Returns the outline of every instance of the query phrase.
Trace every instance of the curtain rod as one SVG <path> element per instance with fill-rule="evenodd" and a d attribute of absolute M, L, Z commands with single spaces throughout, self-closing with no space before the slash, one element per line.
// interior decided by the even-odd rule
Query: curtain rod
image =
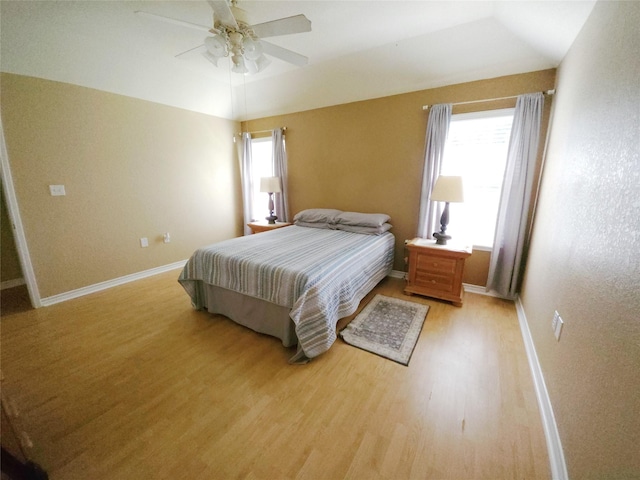
<path fill-rule="evenodd" d="M 510 96 L 495 98 L 478 100 L 459 102 L 454 103 L 451 105 L 462 105 L 479 103 L 483 103 L 493 101 L 504 100 L 508 99 L 517 98 L 519 95 Z M 553 89 L 542 92 L 545 95 L 554 95 L 556 90 Z M 425 105 L 421 108 L 427 111 L 430 106 L 431 105 Z"/>
<path fill-rule="evenodd" d="M 238 136 L 242 136 L 243 133 L 249 133 L 254 134 L 272 132 L 273 130 L 274 129 L 269 129 L 267 130 L 254 131 L 246 132 L 238 132 L 237 134 Z M 283 132 L 284 131 L 288 130 L 287 129 L 286 125 L 285 127 L 282 127 Z"/>

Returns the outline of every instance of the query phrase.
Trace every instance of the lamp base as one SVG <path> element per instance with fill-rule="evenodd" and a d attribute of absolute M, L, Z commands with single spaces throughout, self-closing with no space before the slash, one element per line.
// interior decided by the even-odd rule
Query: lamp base
<path fill-rule="evenodd" d="M 442 232 L 440 233 L 437 232 L 433 234 L 433 237 L 436 238 L 436 244 L 439 245 L 447 245 L 447 241 L 453 238 L 449 235 L 447 235 Z"/>
<path fill-rule="evenodd" d="M 445 202 L 445 206 L 441 216 L 440 223 L 441 223 L 440 228 L 440 232 L 433 233 L 433 237 L 436 238 L 436 245 L 446 245 L 448 240 L 452 238 L 451 236 L 446 234 L 446 230 L 449 222 L 449 202 Z"/>
<path fill-rule="evenodd" d="M 268 206 L 270 214 L 266 219 L 270 225 L 274 225 L 275 224 L 278 217 L 274 214 L 274 207 L 273 192 L 268 192 L 269 198 L 269 204 Z"/>

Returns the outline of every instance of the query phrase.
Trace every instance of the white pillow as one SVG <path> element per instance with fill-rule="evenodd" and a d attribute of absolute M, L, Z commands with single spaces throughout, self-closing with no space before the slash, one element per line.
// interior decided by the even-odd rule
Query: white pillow
<path fill-rule="evenodd" d="M 366 227 L 380 227 L 390 221 L 390 216 L 385 214 L 375 214 L 352 212 L 341 212 L 336 219 L 336 223 L 343 225 L 359 226 Z"/>
<path fill-rule="evenodd" d="M 337 226 L 333 223 L 319 222 L 304 222 L 299 220 L 295 220 L 294 223 L 296 226 L 313 228 L 330 229 L 335 229 L 336 227 Z"/>
<path fill-rule="evenodd" d="M 343 211 L 335 209 L 307 209 L 297 213 L 294 217 L 294 223 L 298 222 L 311 223 L 324 223 L 331 224 L 335 223 L 335 218 Z"/>
<path fill-rule="evenodd" d="M 380 235 L 386 232 L 392 228 L 392 225 L 388 223 L 385 223 L 381 226 L 375 227 L 359 226 L 339 224 L 336 225 L 336 229 L 339 230 L 356 233 L 371 235 Z"/>

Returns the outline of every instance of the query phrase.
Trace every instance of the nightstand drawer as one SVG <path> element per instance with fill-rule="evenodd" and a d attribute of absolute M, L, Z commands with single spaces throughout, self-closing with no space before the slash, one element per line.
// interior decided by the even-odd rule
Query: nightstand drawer
<path fill-rule="evenodd" d="M 455 274 L 457 261 L 454 259 L 445 258 L 426 254 L 418 254 L 416 267 L 418 271 L 425 270 L 434 273 Z"/>
<path fill-rule="evenodd" d="M 452 292 L 454 287 L 454 276 L 439 275 L 418 270 L 416 273 L 415 284 L 418 286 L 422 286 L 431 290 L 446 292 Z"/>

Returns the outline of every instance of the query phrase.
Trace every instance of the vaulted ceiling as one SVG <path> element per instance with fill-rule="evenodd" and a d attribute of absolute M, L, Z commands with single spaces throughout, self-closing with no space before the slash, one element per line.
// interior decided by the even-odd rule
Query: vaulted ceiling
<path fill-rule="evenodd" d="M 593 9 L 595 0 L 497 1 L 378 1 L 284 0 L 237 1 L 239 6 L 248 12 L 251 25 L 302 13 L 312 22 L 312 32 L 269 38 L 271 42 L 309 57 L 309 64 L 300 68 L 275 59 L 267 69 L 253 76 L 231 73 L 227 59 L 216 67 L 196 52 L 175 56 L 201 44 L 206 33 L 134 13 L 141 11 L 211 27 L 212 11 L 207 1 L 1 1 L 0 6 L 1 30 L 0 70 L 9 72 L 70 83 L 227 118 L 242 120 L 298 111 L 475 80 L 557 67 Z"/>

